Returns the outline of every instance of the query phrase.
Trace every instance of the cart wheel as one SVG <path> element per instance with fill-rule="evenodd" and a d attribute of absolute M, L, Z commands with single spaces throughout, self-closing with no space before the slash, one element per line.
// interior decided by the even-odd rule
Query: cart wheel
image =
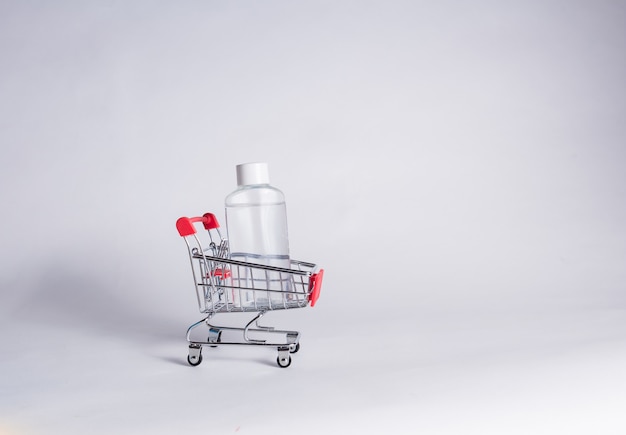
<path fill-rule="evenodd" d="M 289 366 L 291 363 L 291 358 L 288 354 L 286 357 L 282 357 L 282 359 L 280 355 L 277 358 L 277 363 L 281 368 L 285 368 Z"/>
<path fill-rule="evenodd" d="M 211 336 L 210 334 L 206 341 L 213 343 L 219 343 L 221 342 L 221 338 L 222 332 L 220 329 L 218 333 L 217 332 L 217 337 L 215 340 L 211 340 Z M 210 347 L 214 348 L 218 347 L 217 344 L 211 344 Z"/>
<path fill-rule="evenodd" d="M 188 355 L 188 359 L 187 357 L 188 363 L 192 366 L 197 366 L 201 363 L 203 359 L 201 354 L 200 353 L 197 357 L 195 356 Z"/>
<path fill-rule="evenodd" d="M 195 366 L 199 365 L 202 361 L 202 347 L 198 345 L 192 343 L 189 347 L 188 359 L 187 357 L 188 362 L 191 366 Z"/>
<path fill-rule="evenodd" d="M 290 348 L 290 353 L 294 354 L 298 352 L 300 348 L 300 344 L 299 342 L 292 348 Z"/>

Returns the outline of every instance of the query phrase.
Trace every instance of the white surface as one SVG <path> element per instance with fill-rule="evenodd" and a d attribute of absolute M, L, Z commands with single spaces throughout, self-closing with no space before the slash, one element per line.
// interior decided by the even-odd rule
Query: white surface
<path fill-rule="evenodd" d="M 0 181 L 2 274 L 0 278 L 0 434 L 123 433 L 355 433 L 368 429 L 381 433 L 475 434 L 620 434 L 626 432 L 626 207 L 625 144 L 626 10 L 622 2 L 370 2 L 172 2 L 118 2 L 1 3 L 0 8 Z M 198 317 L 185 249 L 173 226 L 178 217 L 211 211 L 223 217 L 223 198 L 236 187 L 235 165 L 246 161 L 268 161 L 274 182 L 287 196 L 291 255 L 321 264 L 326 270 L 323 293 L 316 308 L 271 314 L 277 325 L 302 330 L 302 349 L 287 370 L 276 368 L 273 350 L 240 348 L 205 349 L 202 366 L 186 366 L 185 328 Z"/>

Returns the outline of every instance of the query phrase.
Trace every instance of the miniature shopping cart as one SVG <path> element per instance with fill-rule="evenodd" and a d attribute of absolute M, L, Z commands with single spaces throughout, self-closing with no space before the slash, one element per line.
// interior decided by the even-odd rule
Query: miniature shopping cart
<path fill-rule="evenodd" d="M 207 213 L 200 217 L 188 218 L 183 216 L 176 221 L 177 230 L 187 244 L 199 309 L 206 317 L 190 326 L 187 331 L 189 350 L 188 361 L 191 366 L 198 366 L 202 361 L 202 346 L 237 345 L 250 345 L 276 347 L 278 353 L 277 362 L 280 367 L 288 367 L 291 363 L 291 355 L 300 349 L 300 335 L 299 331 L 279 330 L 258 324 L 261 317 L 269 311 L 299 308 L 315 305 L 320 293 L 324 270 L 311 263 L 302 261 L 290 260 L 290 269 L 260 264 L 259 255 L 230 254 L 227 239 L 222 237 L 217 219 L 213 214 Z M 218 326 L 210 322 L 215 315 L 225 313 L 247 313 L 254 313 L 254 317 L 244 327 Z M 201 223 L 206 231 L 202 237 L 197 234 L 195 225 Z"/>

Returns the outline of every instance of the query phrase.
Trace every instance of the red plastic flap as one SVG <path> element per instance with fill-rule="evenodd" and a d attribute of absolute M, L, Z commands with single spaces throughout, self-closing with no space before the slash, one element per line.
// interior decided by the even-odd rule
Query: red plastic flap
<path fill-rule="evenodd" d="M 197 233 L 193 225 L 192 220 L 186 217 L 180 217 L 176 223 L 176 227 L 181 237 L 185 237 Z"/>
<path fill-rule="evenodd" d="M 311 307 L 314 307 L 320 295 L 324 271 L 325 270 L 321 269 L 316 274 L 311 275 L 309 282 L 309 286 L 312 290 L 309 296 L 309 299 Z"/>
<path fill-rule="evenodd" d="M 223 279 L 227 279 L 231 277 L 231 271 L 228 269 L 216 268 L 216 269 L 212 271 L 212 275 L 219 278 Z"/>
<path fill-rule="evenodd" d="M 205 230 L 215 229 L 219 228 L 219 224 L 214 214 L 210 213 L 205 213 L 203 216 L 204 220 L 203 222 Z"/>

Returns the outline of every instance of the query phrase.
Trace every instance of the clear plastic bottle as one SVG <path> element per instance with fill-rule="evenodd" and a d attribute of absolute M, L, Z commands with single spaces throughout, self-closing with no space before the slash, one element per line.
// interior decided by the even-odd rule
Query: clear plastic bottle
<path fill-rule="evenodd" d="M 226 197 L 225 204 L 226 222 L 231 259 L 290 269 L 290 264 L 285 195 L 278 189 L 269 184 L 269 172 L 267 163 L 245 163 L 236 166 L 238 188 Z M 285 303 L 289 295 L 281 292 L 290 291 L 291 287 L 290 283 L 291 275 L 273 271 L 267 272 L 242 268 L 233 268 L 233 282 L 236 287 L 270 290 L 265 292 L 257 291 L 235 291 L 235 299 L 239 305 L 245 308 L 268 304 L 268 299 L 273 307 Z"/>

